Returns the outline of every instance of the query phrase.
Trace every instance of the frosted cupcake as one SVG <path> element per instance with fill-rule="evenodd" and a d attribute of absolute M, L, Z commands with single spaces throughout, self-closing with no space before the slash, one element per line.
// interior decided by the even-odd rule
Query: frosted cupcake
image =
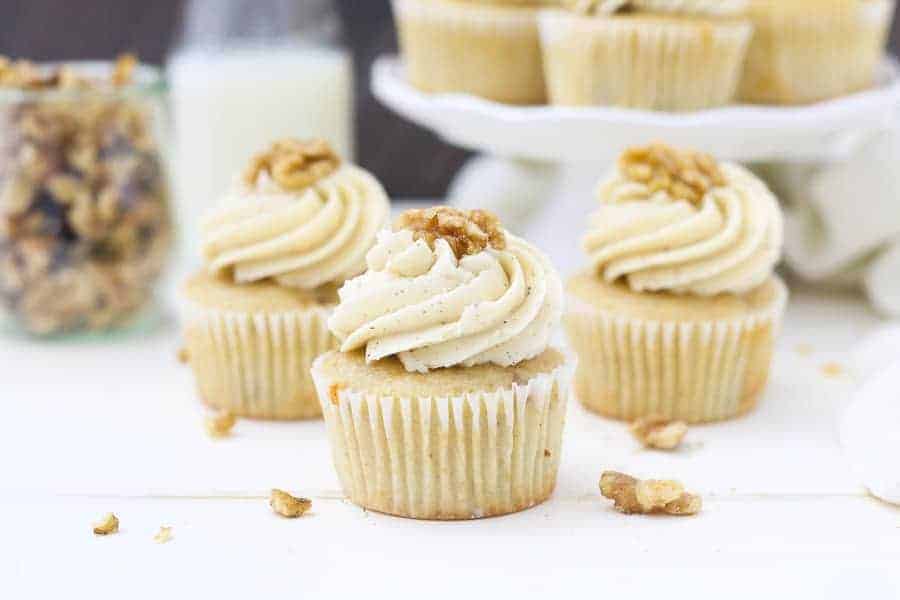
<path fill-rule="evenodd" d="M 327 319 L 337 300 L 337 286 L 365 269 L 365 256 L 388 217 L 390 201 L 376 178 L 356 166 L 343 164 L 326 142 L 283 140 L 257 156 L 239 181 L 204 222 L 202 245 L 207 269 L 190 280 L 185 288 L 187 303 L 185 336 L 190 363 L 195 374 L 201 398 L 207 405 L 242 416 L 273 419 L 303 419 L 322 415 L 309 372 L 313 359 L 337 345 L 327 328 Z"/>
<path fill-rule="evenodd" d="M 752 28 L 749 22 L 738 17 L 747 0 L 567 0 L 570 10 L 544 11 L 539 18 L 549 98 L 552 104 L 572 106 L 601 105 L 667 111 L 688 111 L 726 105 L 734 98 Z"/>
<path fill-rule="evenodd" d="M 340 351 L 325 354 L 314 363 L 313 373 L 328 428 L 335 466 L 347 497 L 362 507 L 396 515 L 426 519 L 465 519 L 512 513 L 547 500 L 555 485 L 571 370 L 565 356 L 548 345 L 562 315 L 563 294 L 561 281 L 546 257 L 531 245 L 503 230 L 492 216 L 484 212 L 440 208 L 405 212 L 394 231 L 383 231 L 367 259 L 369 270 L 340 289 L 340 302 L 328 324 L 341 343 Z"/>
<path fill-rule="evenodd" d="M 778 104 L 800 104 L 829 99 L 870 87 L 873 83 L 876 69 L 884 53 L 895 4 L 893 0 L 750 0 L 748 15 L 755 24 L 756 33 L 750 45 L 739 93 L 740 99 L 748 102 Z"/>
<path fill-rule="evenodd" d="M 546 92 L 537 24 L 538 7 L 550 0 L 393 0 L 393 6 L 407 77 L 414 86 L 424 91 L 442 93 L 465 93 L 504 103 L 515 104 L 542 104 L 546 102 Z"/>
<path fill-rule="evenodd" d="M 599 210 L 593 215 L 583 244 L 592 267 L 569 281 L 566 332 L 579 358 L 575 392 L 584 406 L 605 416 L 630 420 L 652 414 L 692 422 L 708 422 L 734 417 L 753 409 L 766 385 L 775 338 L 787 301 L 786 287 L 773 273 L 782 248 L 783 225 L 779 204 L 764 184 L 747 170 L 735 164 L 717 163 L 709 156 L 659 145 L 625 151 L 615 171 L 598 187 Z"/>

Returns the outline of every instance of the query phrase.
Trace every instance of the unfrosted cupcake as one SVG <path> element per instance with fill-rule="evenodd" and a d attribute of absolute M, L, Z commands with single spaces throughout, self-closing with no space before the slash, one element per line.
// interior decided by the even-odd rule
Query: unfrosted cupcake
<path fill-rule="evenodd" d="M 738 416 L 754 407 L 766 384 L 775 338 L 787 302 L 786 287 L 773 273 L 782 248 L 783 222 L 777 200 L 760 180 L 739 165 L 716 162 L 709 156 L 659 145 L 625 151 L 616 169 L 598 188 L 600 207 L 591 218 L 584 245 L 592 267 L 569 281 L 566 331 L 579 359 L 575 390 L 581 402 L 589 409 L 611 417 L 629 420 L 653 414 L 698 423 Z"/>
<path fill-rule="evenodd" d="M 540 15 L 540 29 L 549 96 L 552 104 L 572 106 L 601 105 L 667 111 L 690 111 L 728 104 L 735 95 L 747 46 L 752 33 L 752 24 L 739 17 L 747 0 L 566 0 L 569 10 L 547 10 Z"/>
<path fill-rule="evenodd" d="M 553 0 L 393 0 L 393 6 L 407 77 L 414 86 L 424 91 L 442 93 L 465 93 L 504 103 L 515 104 L 542 104 L 547 100 L 537 23 L 538 7 Z"/>
<path fill-rule="evenodd" d="M 325 323 L 337 299 L 336 287 L 365 268 L 365 256 L 389 214 L 389 199 L 375 177 L 358 167 L 343 164 L 325 142 L 286 140 L 275 143 L 269 150 L 256 156 L 245 174 L 204 222 L 202 245 L 207 269 L 190 280 L 185 289 L 187 304 L 185 335 L 188 353 L 204 403 L 240 416 L 276 419 L 300 419 L 320 416 L 321 412 L 309 372 L 313 359 L 337 345 Z"/>
<path fill-rule="evenodd" d="M 335 466 L 347 497 L 362 507 L 392 514 L 423 519 L 466 519 L 511 513 L 547 500 L 555 485 L 571 372 L 568 359 L 548 344 L 562 314 L 563 294 L 561 281 L 546 257 L 534 247 L 500 228 L 495 218 L 484 212 L 440 208 L 405 212 L 394 231 L 384 231 L 368 256 L 368 272 L 346 283 L 328 326 L 341 341 L 341 351 L 324 354 L 312 369 L 328 428 Z"/>
<path fill-rule="evenodd" d="M 748 15 L 754 22 L 756 31 L 749 48 L 743 77 L 739 90 L 739 100 L 756 103 L 787 104 L 808 103 L 833 98 L 870 87 L 873 83 L 876 69 L 883 56 L 895 4 L 894 0 L 750 0 Z"/>

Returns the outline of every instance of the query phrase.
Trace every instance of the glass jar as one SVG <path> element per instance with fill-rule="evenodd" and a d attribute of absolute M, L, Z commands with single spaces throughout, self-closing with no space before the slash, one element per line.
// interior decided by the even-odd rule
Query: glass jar
<path fill-rule="evenodd" d="M 0 306 L 27 332 L 43 335 L 80 330 L 103 330 L 129 322 L 149 301 L 168 254 L 172 234 L 163 153 L 165 83 L 158 69 L 138 65 L 126 82 L 108 83 L 123 74 L 118 63 L 78 63 L 33 66 L 34 84 L 4 85 L 3 74 L 11 74 L 14 64 L 0 58 Z"/>

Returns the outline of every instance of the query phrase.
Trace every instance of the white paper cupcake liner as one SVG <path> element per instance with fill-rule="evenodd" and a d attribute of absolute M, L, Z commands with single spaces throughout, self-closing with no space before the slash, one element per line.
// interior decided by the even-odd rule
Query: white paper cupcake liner
<path fill-rule="evenodd" d="M 321 417 L 321 410 L 309 371 L 314 360 L 322 354 L 337 347 L 337 342 L 326 327 L 330 309 L 318 308 L 279 314 L 226 312 L 204 308 L 191 303 L 185 334 L 190 364 L 193 369 L 201 398 L 209 406 L 238 415 L 252 418 L 285 420 Z"/>
<path fill-rule="evenodd" d="M 572 374 L 569 364 L 510 388 L 458 396 L 403 398 L 376 395 L 335 385 L 317 364 L 313 366 L 313 374 L 328 430 L 334 463 L 346 496 L 355 503 L 367 509 L 405 517 L 442 520 L 479 518 L 516 512 L 543 502 L 553 493 L 560 459 L 562 435 Z"/>
<path fill-rule="evenodd" d="M 609 417 L 627 420 L 653 415 L 695 423 L 719 421 L 741 415 L 754 407 L 767 382 L 774 344 L 787 301 L 787 288 L 777 279 L 777 294 L 765 310 L 741 318 L 716 321 L 666 322 L 635 319 L 598 309 L 570 295 L 565 323 L 569 341 L 580 359 L 575 379 L 576 395 L 585 408 Z"/>
<path fill-rule="evenodd" d="M 537 23 L 538 9 L 438 0 L 392 0 L 407 77 L 413 85 L 425 91 L 444 93 L 466 93 L 501 102 L 515 104 L 542 104 L 547 100 Z"/>
<path fill-rule="evenodd" d="M 690 22 L 642 19 L 588 17 L 560 11 L 543 11 L 539 19 L 549 97 L 552 104 L 575 106 L 595 105 L 670 111 L 687 111 L 726 105 L 733 99 L 740 79 L 742 64 L 752 32 L 751 24 L 739 21 L 717 22 L 710 20 L 706 29 Z"/>
<path fill-rule="evenodd" d="M 872 0 L 867 2 L 827 3 L 801 12 L 779 8 L 765 9 L 765 2 L 753 10 L 756 32 L 749 48 L 738 96 L 741 101 L 761 103 L 786 104 L 810 103 L 837 97 L 870 87 L 874 80 L 875 72 L 884 52 L 895 5 L 895 0 Z"/>

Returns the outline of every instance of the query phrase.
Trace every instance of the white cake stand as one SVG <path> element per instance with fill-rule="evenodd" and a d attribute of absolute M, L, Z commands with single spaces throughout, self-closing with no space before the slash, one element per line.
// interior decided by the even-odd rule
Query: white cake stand
<path fill-rule="evenodd" d="M 510 226 L 551 250 L 554 259 L 568 271 L 579 261 L 575 240 L 591 204 L 590 188 L 624 147 L 658 140 L 703 150 L 723 159 L 745 162 L 817 162 L 838 160 L 849 155 L 872 135 L 888 127 L 900 102 L 900 69 L 894 59 L 888 58 L 881 65 L 874 88 L 835 100 L 799 107 L 773 107 L 740 105 L 690 113 L 666 113 L 606 107 L 573 108 L 546 106 L 522 107 L 505 105 L 465 95 L 424 93 L 411 86 L 405 79 L 401 62 L 395 55 L 378 58 L 372 69 L 372 91 L 379 100 L 405 118 L 434 132 L 450 143 L 482 154 L 463 167 L 450 189 L 448 201 L 459 206 L 481 206 L 495 209 Z M 572 240 L 560 241 L 560 231 L 572 231 Z M 543 226 L 552 211 L 553 228 Z"/>

